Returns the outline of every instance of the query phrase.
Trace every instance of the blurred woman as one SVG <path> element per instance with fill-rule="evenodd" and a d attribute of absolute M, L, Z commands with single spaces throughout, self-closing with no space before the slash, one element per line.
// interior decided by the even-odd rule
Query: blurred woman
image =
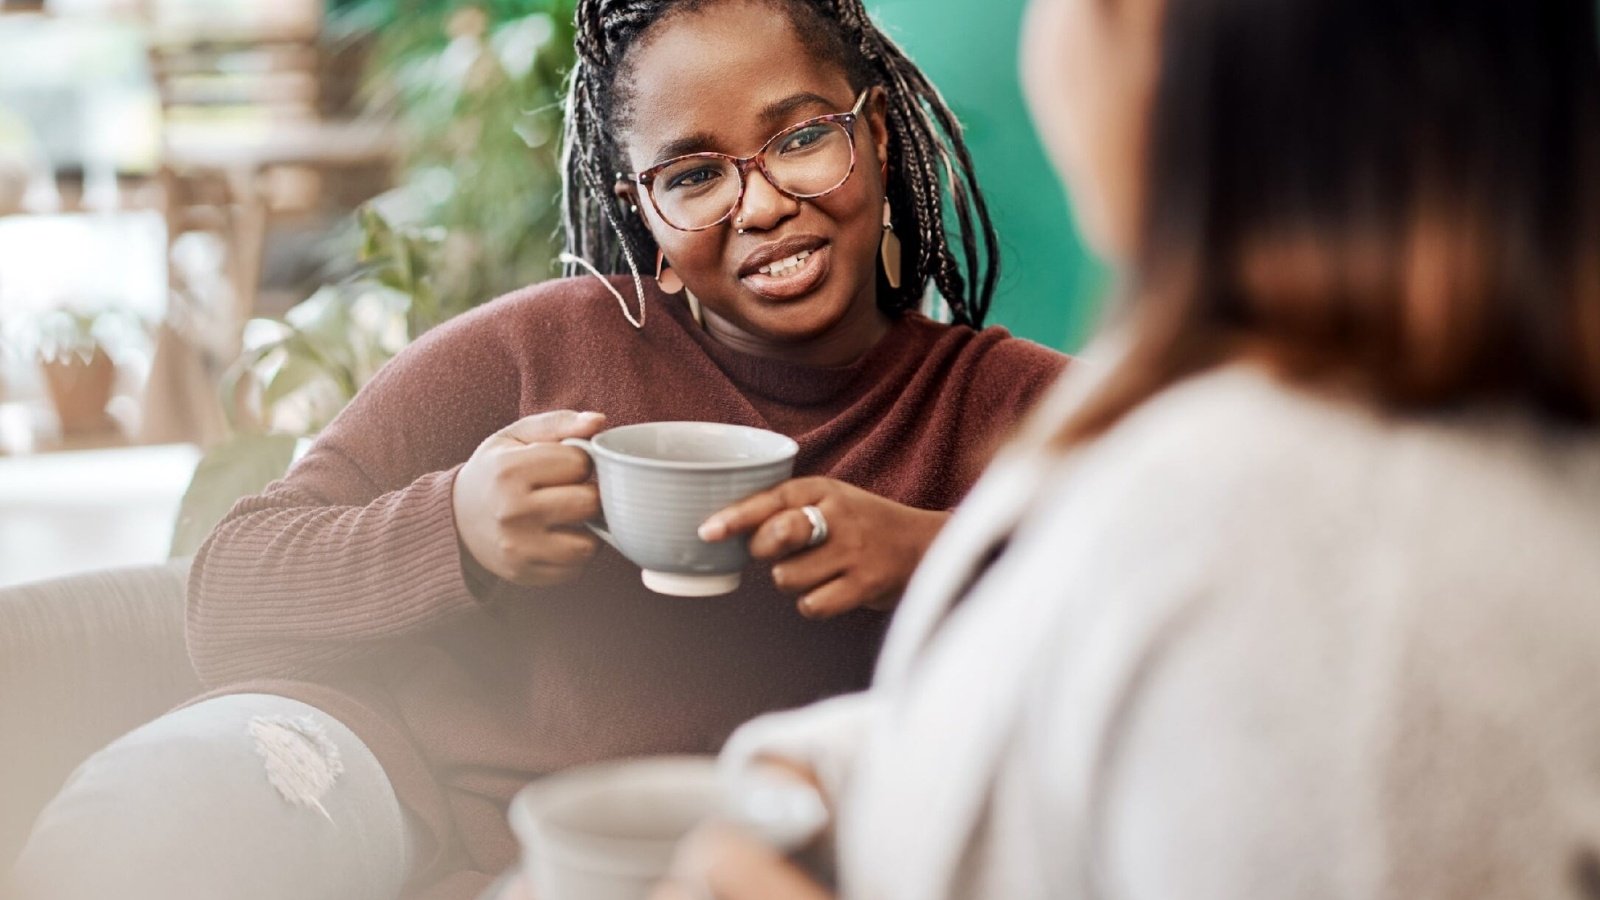
<path fill-rule="evenodd" d="M 925 75 L 868 16 L 861 0 L 578 0 L 564 167 L 568 277 L 531 287 L 454 319 L 409 347 L 364 388 L 285 478 L 235 506 L 198 553 L 190 577 L 187 644 L 199 675 L 217 694 L 140 728 L 89 759 L 40 818 L 19 863 L 15 895 L 24 900 L 199 897 L 371 900 L 471 898 L 518 857 L 505 809 L 518 788 L 551 770 L 619 756 L 712 752 L 746 719 L 866 687 L 888 618 L 922 555 L 991 456 L 1067 365 L 1062 354 L 983 325 L 998 283 L 998 241 L 958 122 Z M 795 477 L 701 532 L 711 542 L 746 536 L 759 564 L 732 595 L 690 602 L 647 590 L 637 568 L 582 527 L 600 511 L 587 455 L 559 442 L 612 427 L 661 420 L 717 421 L 781 431 L 798 442 Z M 928 318 L 932 286 L 953 322 Z"/>
<path fill-rule="evenodd" d="M 731 766 L 772 759 L 809 769 L 836 804 L 839 888 L 846 897 L 899 898 L 1523 898 L 1600 897 L 1600 216 L 1600 56 L 1594 0 L 1275 0 L 1035 0 L 1027 32 L 1026 81 L 1039 125 L 1098 248 L 1123 269 L 1127 297 L 1109 343 L 1115 362 L 1083 384 L 1072 375 L 1022 443 L 999 460 L 929 552 L 900 610 L 870 692 L 746 726 L 724 752 Z M 807 875 L 736 836 L 710 833 L 686 846 L 672 891 L 707 885 L 720 898 L 824 897 Z"/>

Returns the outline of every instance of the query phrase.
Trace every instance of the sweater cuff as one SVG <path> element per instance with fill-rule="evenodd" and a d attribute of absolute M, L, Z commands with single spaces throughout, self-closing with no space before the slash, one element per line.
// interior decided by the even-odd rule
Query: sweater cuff
<path fill-rule="evenodd" d="M 410 544 L 415 556 L 399 555 L 396 561 L 400 563 L 399 583 L 426 586 L 425 590 L 406 593 L 436 605 L 434 613 L 447 615 L 479 606 L 480 601 L 474 589 L 478 577 L 493 580 L 493 576 L 472 563 L 460 542 L 454 519 L 453 488 L 458 467 L 447 470 L 423 475 L 406 490 L 417 504 L 418 515 L 407 515 L 408 522 L 395 537 L 398 542 Z"/>
<path fill-rule="evenodd" d="M 830 803 L 835 803 L 845 790 L 860 747 L 868 731 L 876 705 L 876 697 L 870 691 L 833 698 L 801 709 L 762 716 L 743 725 L 729 738 L 720 756 L 720 766 L 731 776 L 746 772 L 766 759 L 777 759 L 805 765 L 814 773 Z"/>

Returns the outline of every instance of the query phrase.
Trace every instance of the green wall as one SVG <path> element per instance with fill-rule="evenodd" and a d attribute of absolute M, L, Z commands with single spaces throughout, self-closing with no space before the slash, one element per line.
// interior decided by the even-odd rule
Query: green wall
<path fill-rule="evenodd" d="M 1095 320 L 1105 276 L 1076 235 L 1062 190 L 1029 123 L 1017 76 L 1017 46 L 1024 0 L 868 0 L 869 7 L 882 25 L 926 71 L 964 123 L 979 175 L 1000 235 L 1003 253 L 1002 278 L 990 320 L 1038 342 L 1068 350 L 1077 349 Z"/>

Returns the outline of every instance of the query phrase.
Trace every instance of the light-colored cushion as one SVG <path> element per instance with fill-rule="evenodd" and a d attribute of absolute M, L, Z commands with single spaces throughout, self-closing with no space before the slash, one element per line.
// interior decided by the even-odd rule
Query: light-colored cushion
<path fill-rule="evenodd" d="M 36 815 L 81 761 L 117 736 L 196 695 L 201 690 L 184 646 L 186 559 L 159 566 L 99 572 L 0 590 L 0 872 L 8 871 Z"/>

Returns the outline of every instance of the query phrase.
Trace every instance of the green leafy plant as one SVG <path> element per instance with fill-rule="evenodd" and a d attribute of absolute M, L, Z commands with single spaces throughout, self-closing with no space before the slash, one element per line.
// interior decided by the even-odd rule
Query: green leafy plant
<path fill-rule="evenodd" d="M 573 0 L 496 0 L 480 3 L 367 1 L 351 5 L 339 18 L 352 30 L 369 28 L 376 37 L 364 93 L 370 112 L 393 119 L 402 138 L 403 182 L 383 206 L 397 224 L 442 228 L 447 249 L 434 275 L 439 320 L 513 289 L 548 278 L 556 271 L 560 217 L 559 141 L 565 77 L 573 62 Z"/>
<path fill-rule="evenodd" d="M 438 229 L 396 228 L 370 206 L 358 214 L 363 237 L 359 269 L 346 280 L 322 288 L 287 312 L 283 320 L 252 320 L 245 329 L 245 349 L 223 381 L 224 404 L 233 431 L 285 433 L 306 437 L 320 431 L 374 374 L 416 336 L 443 318 L 432 280 L 444 239 Z"/>
<path fill-rule="evenodd" d="M 232 433 L 229 439 L 208 450 L 198 465 L 181 505 L 171 547 L 172 556 L 191 555 L 238 498 L 258 492 L 286 472 L 301 441 L 321 430 L 388 361 L 440 315 L 431 278 L 443 241 L 437 229 L 394 228 L 378 211 L 366 207 L 357 215 L 363 232 L 362 266 L 350 279 L 322 288 L 279 320 L 254 320 L 246 326 L 245 349 L 222 382 L 223 402 Z"/>
<path fill-rule="evenodd" d="M 11 342 L 26 355 L 32 355 L 44 363 L 63 362 L 71 360 L 88 363 L 99 350 L 126 346 L 144 340 L 146 326 L 137 316 L 125 310 L 108 306 L 104 308 L 78 307 L 49 309 L 22 320 Z"/>
<path fill-rule="evenodd" d="M 317 433 L 396 352 L 427 329 L 500 294 L 552 276 L 558 251 L 561 100 L 573 56 L 573 0 L 409 0 L 345 0 L 331 6 L 334 36 L 372 41 L 363 94 L 370 113 L 394 120 L 402 137 L 400 185 L 355 216 L 361 235 L 361 268 L 352 277 L 320 289 L 278 321 L 256 320 L 247 326 L 244 352 L 221 387 L 233 437 L 206 453 L 185 496 L 172 545 L 173 556 L 192 554 L 237 498 L 258 492 L 288 469 L 297 445 Z"/>

